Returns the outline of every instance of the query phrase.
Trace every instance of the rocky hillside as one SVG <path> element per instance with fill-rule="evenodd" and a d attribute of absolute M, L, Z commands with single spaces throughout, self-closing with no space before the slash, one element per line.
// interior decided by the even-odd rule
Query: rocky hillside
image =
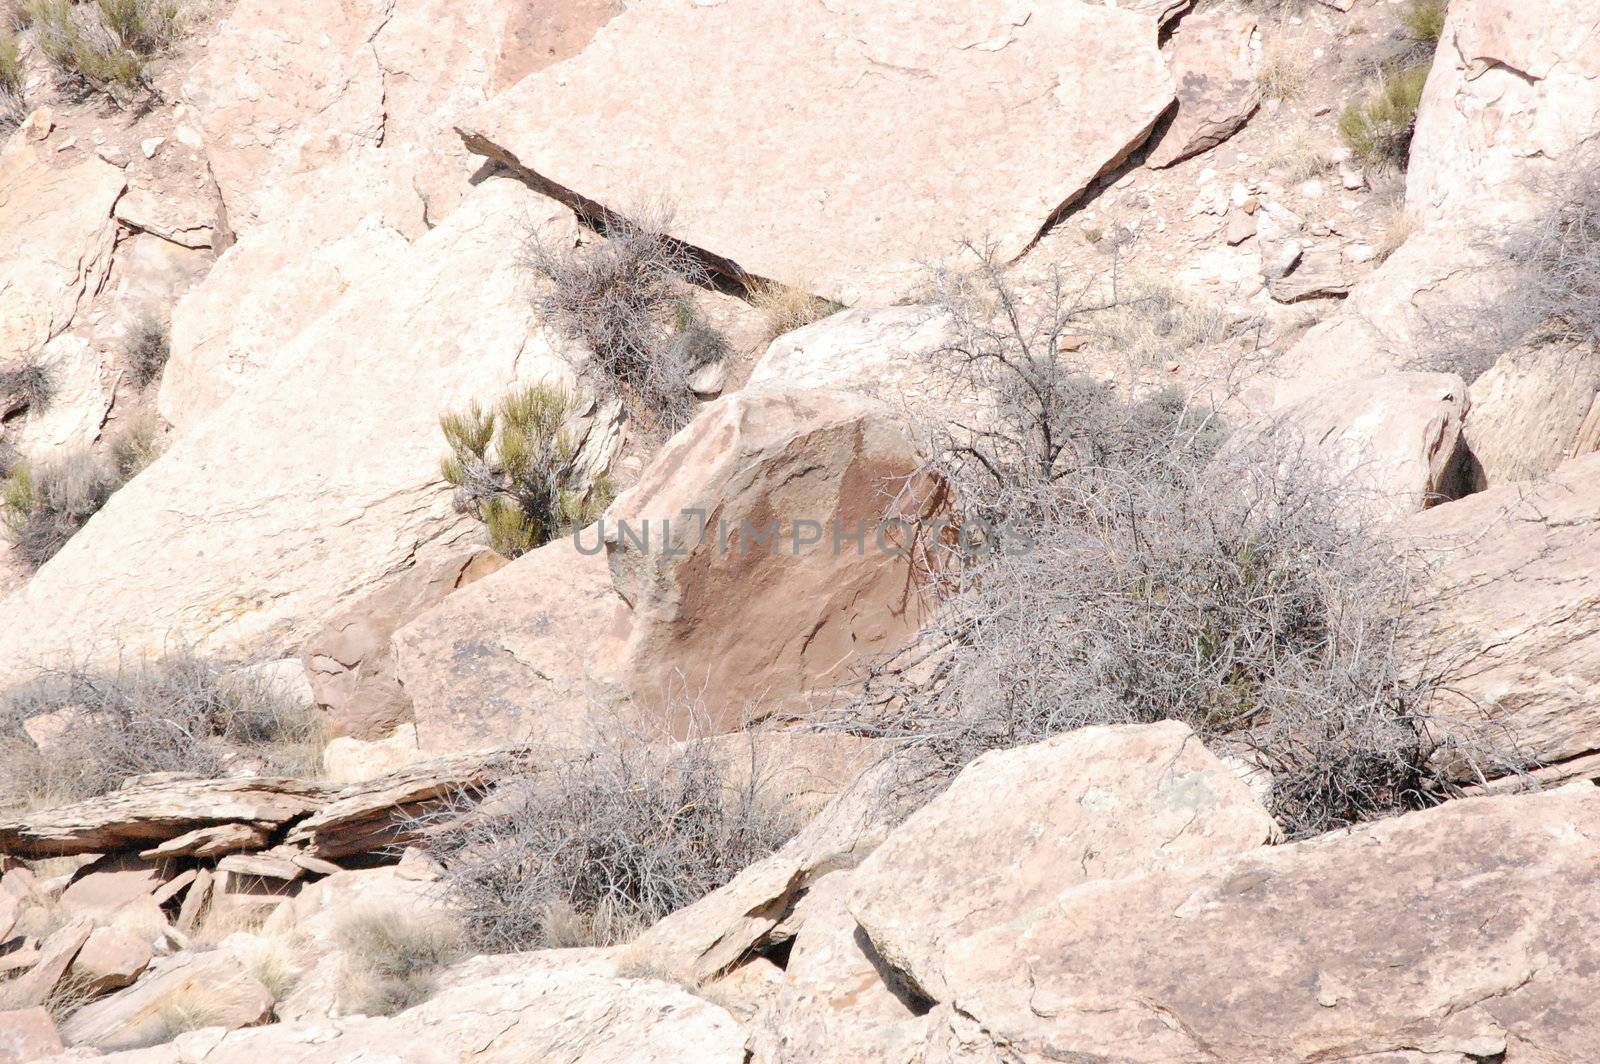
<path fill-rule="evenodd" d="M 0 0 L 0 1063 L 11 1061 L 1157 1062 L 1578 1063 L 1600 1059 L 1600 791 L 1600 9 L 1577 0 Z"/>

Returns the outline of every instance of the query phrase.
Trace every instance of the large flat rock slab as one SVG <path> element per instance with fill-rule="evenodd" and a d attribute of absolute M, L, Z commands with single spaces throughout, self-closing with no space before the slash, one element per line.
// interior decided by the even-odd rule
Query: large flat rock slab
<path fill-rule="evenodd" d="M 926 260 L 951 253 L 963 238 L 995 240 L 1006 257 L 1023 252 L 1052 215 L 1138 146 L 1174 98 L 1174 86 L 1158 49 L 1155 14 L 1073 2 L 949 0 L 796 4 L 786 0 L 649 0 L 612 19 L 577 57 L 533 74 L 457 125 L 470 148 L 541 178 L 560 199 L 623 211 L 657 196 L 677 205 L 671 234 L 738 269 L 851 303 L 896 294 Z"/>
<path fill-rule="evenodd" d="M 440 414 L 473 401 L 493 401 L 515 383 L 569 379 L 569 365 L 552 350 L 527 300 L 517 259 L 527 225 L 573 226 L 570 213 L 514 181 L 496 178 L 475 188 L 461 208 L 384 270 L 356 285 L 275 359 L 277 370 L 250 381 L 177 439 L 159 459 L 122 490 L 22 589 L 0 603 L 0 685 L 67 657 L 108 659 L 154 653 L 185 640 L 208 654 L 292 649 L 333 611 L 408 568 L 448 554 L 482 533 L 477 523 L 456 512 L 437 467 L 445 446 L 437 424 Z"/>
<path fill-rule="evenodd" d="M 953 993 L 951 1018 L 972 1052 L 963 1061 L 1227 1062 L 1234 1064 L 1298 1061 L 1550 1061 L 1587 1059 L 1600 1041 L 1600 1015 L 1592 1006 L 1600 981 L 1592 899 L 1596 863 L 1600 860 L 1600 793 L 1586 783 L 1546 794 L 1469 800 L 1289 846 L 1262 848 L 1229 861 L 1071 888 L 1018 921 L 979 933 L 950 947 L 944 962 Z"/>

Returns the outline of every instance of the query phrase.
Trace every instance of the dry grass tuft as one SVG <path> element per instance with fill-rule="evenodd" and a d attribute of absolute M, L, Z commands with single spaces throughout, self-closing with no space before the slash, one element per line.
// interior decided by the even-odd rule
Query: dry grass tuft
<path fill-rule="evenodd" d="M 373 1016 L 389 1016 L 424 1002 L 433 992 L 438 971 L 463 956 L 463 938 L 458 925 L 443 916 L 371 909 L 345 916 L 337 928 L 337 938 L 344 960 L 344 977 L 339 1006 L 347 1012 Z"/>
<path fill-rule="evenodd" d="M 760 281 L 750 287 L 749 296 L 751 304 L 762 315 L 767 339 L 772 340 L 779 336 L 825 318 L 841 309 L 838 305 L 810 294 L 802 287 L 784 285 L 768 281 Z"/>
<path fill-rule="evenodd" d="M 1402 26 L 1409 37 L 1420 44 L 1435 45 L 1442 35 L 1447 13 L 1447 0 L 1412 0 L 1401 16 Z"/>

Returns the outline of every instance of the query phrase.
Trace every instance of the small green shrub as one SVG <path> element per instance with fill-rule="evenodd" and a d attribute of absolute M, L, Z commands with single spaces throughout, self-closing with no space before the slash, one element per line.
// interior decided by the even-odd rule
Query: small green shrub
<path fill-rule="evenodd" d="M 24 11 L 36 29 L 39 46 L 48 62 L 68 84 L 81 90 L 102 92 L 121 104 L 149 89 L 148 62 L 171 46 L 179 34 L 182 9 L 177 0 L 97 0 L 92 4 L 78 4 L 71 0 L 28 0 Z"/>
<path fill-rule="evenodd" d="M 439 970 L 463 956 L 462 936 L 458 927 L 445 917 L 421 915 L 394 910 L 371 909 L 346 916 L 339 924 L 336 935 L 344 956 L 344 980 L 341 987 L 340 1006 L 347 1011 L 369 1016 L 390 1016 L 424 1002 L 433 992 Z"/>
<path fill-rule="evenodd" d="M 443 416 L 440 426 L 452 451 L 440 467 L 444 479 L 456 489 L 457 507 L 463 512 L 475 514 L 487 527 L 492 547 L 508 557 L 516 557 L 596 520 L 614 495 L 609 479 L 603 475 L 591 479 L 580 465 L 580 446 L 567 426 L 577 412 L 577 403 L 569 392 L 542 384 L 511 393 L 489 412 L 475 405 L 466 412 Z"/>
<path fill-rule="evenodd" d="M 1429 45 L 1436 44 L 1442 35 L 1447 11 L 1447 0 L 1411 0 L 1410 4 L 1402 13 L 1401 17 L 1403 26 L 1408 36 L 1420 43 Z"/>
<path fill-rule="evenodd" d="M 23 69 L 18 35 L 8 26 L 0 25 L 0 122 L 13 122 L 22 108 Z"/>
<path fill-rule="evenodd" d="M 86 449 L 69 452 L 51 461 L 38 463 L 20 462 L 0 485 L 0 524 L 24 561 L 36 569 L 56 555 L 125 482 L 114 464 Z"/>
<path fill-rule="evenodd" d="M 148 387 L 160 376 L 170 356 L 170 340 L 166 328 L 157 320 L 147 318 L 138 325 L 127 346 L 127 361 L 129 370 L 136 384 L 141 388 Z"/>
<path fill-rule="evenodd" d="M 1386 72 L 1366 99 L 1350 104 L 1339 118 L 1339 132 L 1345 144 L 1365 165 L 1381 168 L 1406 166 L 1418 108 L 1430 68 L 1425 63 Z"/>

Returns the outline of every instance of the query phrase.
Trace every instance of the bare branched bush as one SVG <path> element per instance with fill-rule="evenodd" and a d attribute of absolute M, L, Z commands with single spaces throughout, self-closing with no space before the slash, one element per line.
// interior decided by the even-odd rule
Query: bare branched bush
<path fill-rule="evenodd" d="M 965 278 L 937 278 L 940 301 L 953 322 L 951 342 L 933 356 L 992 395 L 985 421 L 941 427 L 932 436 L 932 460 L 963 500 L 963 526 L 945 574 L 938 619 L 915 645 L 871 670 L 861 696 L 839 714 L 845 727 L 905 739 L 955 770 L 986 750 L 1020 745 L 1089 724 L 1183 720 L 1209 741 L 1237 747 L 1274 775 L 1273 810 L 1292 835 L 1305 835 L 1433 802 L 1441 785 L 1433 776 L 1427 710 L 1437 677 L 1419 676 L 1399 651 L 1416 623 L 1417 566 L 1373 528 L 1348 488 L 1282 442 L 1229 441 L 1217 419 L 1169 394 L 1134 399 L 1085 374 L 1055 343 L 1083 311 L 1059 276 L 1038 291 L 1019 291 L 1003 268 L 988 259 Z"/>
<path fill-rule="evenodd" d="M 126 358 L 129 371 L 139 388 L 147 387 L 159 378 L 170 356 L 170 340 L 166 328 L 158 321 L 152 318 L 146 318 L 138 324 L 127 346 Z"/>
<path fill-rule="evenodd" d="M 343 973 L 338 1002 L 343 1011 L 370 1016 L 390 1016 L 421 1003 L 433 995 L 439 971 L 464 955 L 461 929 L 452 921 L 436 914 L 372 908 L 343 916 L 336 927 L 336 938 L 343 958 Z"/>
<path fill-rule="evenodd" d="M 0 701 L 0 735 L 7 736 L 5 783 L 11 803 L 60 804 L 111 792 L 127 778 L 151 772 L 176 771 L 215 777 L 224 773 L 229 749 L 246 749 L 262 758 L 269 769 L 295 775 L 321 747 L 322 729 L 313 707 L 294 702 L 266 683 L 228 673 L 220 664 L 184 652 L 156 660 L 126 664 L 110 672 L 78 666 L 47 670 L 34 681 L 7 693 Z M 50 714 L 63 714 L 56 724 L 57 735 L 41 748 L 22 737 L 22 722 Z"/>
<path fill-rule="evenodd" d="M 6 417 L 22 410 L 41 412 L 47 409 L 56 392 L 55 381 L 49 369 L 37 362 L 28 362 L 0 371 L 0 417 Z"/>
<path fill-rule="evenodd" d="M 1585 161 L 1554 195 L 1552 205 L 1542 219 L 1510 241 L 1508 250 L 1518 278 L 1498 309 L 1524 334 L 1541 329 L 1568 339 L 1600 341 L 1600 160 Z"/>
<path fill-rule="evenodd" d="M 97 0 L 83 5 L 72 0 L 27 0 L 24 10 L 35 31 L 42 54 L 68 86 L 85 93 L 101 93 L 122 106 L 152 91 L 149 76 L 149 62 L 172 46 L 179 34 L 183 6 L 175 0 Z"/>
<path fill-rule="evenodd" d="M 742 786 L 729 785 L 705 742 L 653 747 L 624 732 L 601 738 L 588 756 L 553 766 L 537 776 L 505 780 L 489 795 L 475 795 L 431 816 L 419 827 L 428 850 L 444 866 L 444 898 L 478 949 L 498 952 L 553 946 L 613 945 L 715 889 L 786 841 L 795 827 L 787 813 L 769 800 L 762 778 L 754 772 Z"/>
<path fill-rule="evenodd" d="M 485 523 L 493 549 L 512 559 L 595 521 L 615 494 L 608 476 L 590 477 L 580 461 L 580 444 L 567 426 L 577 413 L 578 402 L 564 389 L 540 385 L 513 392 L 488 412 L 474 405 L 468 412 L 443 416 L 440 426 L 452 451 L 440 466 L 444 479 L 456 489 L 456 505 L 461 512 L 473 514 Z"/>
<path fill-rule="evenodd" d="M 687 248 L 667 235 L 672 214 L 660 206 L 608 219 L 604 240 L 575 247 L 558 246 L 537 235 L 528 242 L 527 263 L 544 280 L 535 301 L 545 320 L 568 340 L 581 346 L 591 355 L 589 370 L 593 385 L 602 399 L 618 396 L 648 428 L 670 433 L 687 423 L 696 409 L 688 381 L 698 368 L 726 357 L 727 349 L 722 337 L 702 321 L 693 300 L 694 289 L 710 284 L 707 270 Z"/>

